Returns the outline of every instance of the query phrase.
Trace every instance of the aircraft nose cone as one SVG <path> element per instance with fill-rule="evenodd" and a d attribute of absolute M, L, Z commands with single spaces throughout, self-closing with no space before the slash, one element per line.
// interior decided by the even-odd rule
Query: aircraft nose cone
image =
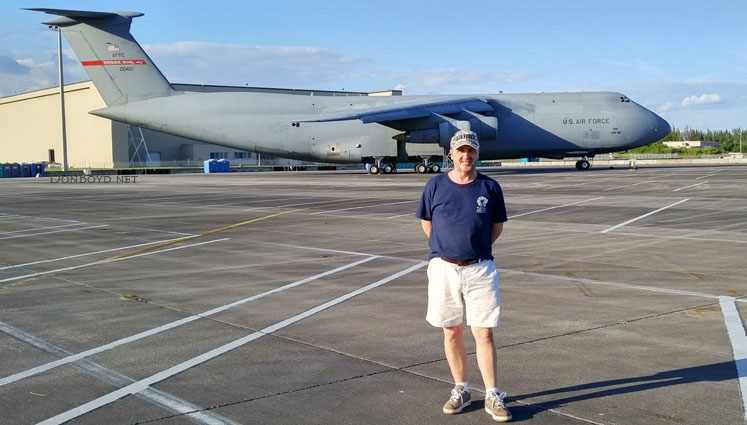
<path fill-rule="evenodd" d="M 671 130 L 669 123 L 654 112 L 644 109 L 643 113 L 648 115 L 649 127 L 643 131 L 642 138 L 648 143 L 656 142 L 667 136 Z"/>
<path fill-rule="evenodd" d="M 652 113 L 653 117 L 653 133 L 660 135 L 659 138 L 660 139 L 664 137 L 670 133 L 671 127 L 668 122 L 655 113 Z"/>

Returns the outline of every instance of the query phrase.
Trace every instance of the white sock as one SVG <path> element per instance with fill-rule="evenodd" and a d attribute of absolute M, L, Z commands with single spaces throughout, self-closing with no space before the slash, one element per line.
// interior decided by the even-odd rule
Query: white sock
<path fill-rule="evenodd" d="M 494 388 L 487 388 L 486 390 L 486 394 L 492 391 L 493 392 L 497 395 L 499 395 L 499 389 L 496 387 L 492 387 Z"/>
<path fill-rule="evenodd" d="M 467 382 L 459 382 L 455 383 L 455 387 L 456 386 L 460 385 L 463 386 L 463 391 L 468 392 L 470 392 L 469 385 L 469 383 Z"/>

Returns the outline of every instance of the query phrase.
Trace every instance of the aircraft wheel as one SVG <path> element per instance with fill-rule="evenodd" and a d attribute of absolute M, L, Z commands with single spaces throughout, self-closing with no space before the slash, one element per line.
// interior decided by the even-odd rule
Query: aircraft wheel
<path fill-rule="evenodd" d="M 378 174 L 380 171 L 379 166 L 375 165 L 371 165 L 370 169 L 369 170 L 370 174 Z"/>
<path fill-rule="evenodd" d="M 421 174 L 423 174 L 427 172 L 428 170 L 424 163 L 419 163 L 414 166 L 416 173 Z"/>
<path fill-rule="evenodd" d="M 389 174 L 393 172 L 394 171 L 394 167 L 390 164 L 386 164 L 383 168 L 383 173 L 385 174 Z"/>
<path fill-rule="evenodd" d="M 580 160 L 576 162 L 576 168 L 579 170 L 587 170 L 589 169 L 591 165 L 590 164 L 587 160 Z"/>
<path fill-rule="evenodd" d="M 435 173 L 439 173 L 441 169 L 441 167 L 437 164 L 432 164 L 430 168 L 430 172 Z"/>

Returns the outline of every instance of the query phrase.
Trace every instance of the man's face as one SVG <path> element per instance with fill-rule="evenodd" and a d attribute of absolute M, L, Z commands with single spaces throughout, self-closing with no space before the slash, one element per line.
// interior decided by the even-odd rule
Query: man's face
<path fill-rule="evenodd" d="M 479 154 L 477 150 L 468 145 L 464 145 L 456 149 L 451 149 L 450 154 L 455 168 L 462 173 L 470 173 L 475 169 Z"/>

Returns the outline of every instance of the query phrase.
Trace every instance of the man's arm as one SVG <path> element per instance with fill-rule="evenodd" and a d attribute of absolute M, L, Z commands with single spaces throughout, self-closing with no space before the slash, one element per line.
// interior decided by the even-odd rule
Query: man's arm
<path fill-rule="evenodd" d="M 426 236 L 430 237 L 431 228 L 432 222 L 430 221 L 421 219 L 421 225 L 423 230 L 426 235 Z"/>
<path fill-rule="evenodd" d="M 493 223 L 491 230 L 491 244 L 493 244 L 498 238 L 501 234 L 503 230 L 503 227 L 504 223 Z"/>

